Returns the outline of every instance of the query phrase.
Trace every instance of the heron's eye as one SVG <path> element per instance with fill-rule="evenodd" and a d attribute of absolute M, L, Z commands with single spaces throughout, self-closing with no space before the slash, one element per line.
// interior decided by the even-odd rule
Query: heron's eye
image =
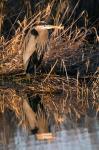
<path fill-rule="evenodd" d="M 31 31 L 32 32 L 30 33 L 36 37 L 40 34 L 36 31 L 38 30 L 32 29 Z"/>

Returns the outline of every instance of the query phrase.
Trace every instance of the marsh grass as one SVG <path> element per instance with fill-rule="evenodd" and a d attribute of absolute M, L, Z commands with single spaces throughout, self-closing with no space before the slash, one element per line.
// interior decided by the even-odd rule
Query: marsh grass
<path fill-rule="evenodd" d="M 4 39 L 4 36 L 0 37 L 0 77 L 0 112 L 3 113 L 7 109 L 12 110 L 15 114 L 19 121 L 19 125 L 24 123 L 27 124 L 24 116 L 23 107 L 23 102 L 26 97 L 23 96 L 31 91 L 35 95 L 36 93 L 40 95 L 42 102 L 47 113 L 50 117 L 53 113 L 53 117 L 56 123 L 57 124 L 61 124 L 64 120 L 64 116 L 68 116 L 71 118 L 78 120 L 81 116 L 86 114 L 88 108 L 91 101 L 96 110 L 97 115 L 99 112 L 99 78 L 98 74 L 99 70 L 97 70 L 97 74 L 94 74 L 91 80 L 92 82 L 91 87 L 88 87 L 85 82 L 84 84 L 79 83 L 79 75 L 75 78 L 70 78 L 67 73 L 65 77 L 51 74 L 55 66 L 53 65 L 51 70 L 48 74 L 42 75 L 31 76 L 29 81 L 26 77 L 23 67 L 22 58 L 23 50 L 25 35 L 25 31 L 31 29 L 33 25 L 39 22 L 48 20 L 48 17 L 51 16 L 51 12 L 55 1 L 53 0 L 44 10 L 40 10 L 35 14 L 29 18 L 25 18 L 22 22 L 18 21 L 19 26 L 16 30 L 15 34 L 10 40 Z M 85 38 L 87 34 L 91 29 L 87 29 L 86 26 L 82 28 L 78 28 L 75 24 L 77 20 L 71 22 L 68 26 L 61 30 L 55 29 L 52 33 L 49 42 L 50 47 L 44 57 L 45 62 L 49 60 L 52 62 L 54 59 L 56 63 L 60 59 L 66 73 L 66 67 L 78 61 L 79 56 L 83 55 L 85 50 L 88 52 L 90 51 L 88 47 L 89 44 L 87 42 Z M 58 4 L 58 10 L 54 19 L 54 25 L 61 26 L 65 16 L 70 19 L 72 15 L 68 16 L 69 14 L 69 5 L 68 1 Z M 65 7 L 67 8 L 60 22 L 60 11 L 63 12 Z M 84 46 L 86 43 L 88 44 L 86 50 Z M 78 19 L 82 16 L 84 12 L 79 15 Z M 98 40 L 98 33 L 97 38 Z M 38 117 L 39 120 L 39 114 Z M 0 27 L 1 29 L 1 24 Z"/>
<path fill-rule="evenodd" d="M 5 4 L 4 0 L 1 0 L 0 3 L 0 37 L 1 35 L 1 31 L 3 23 L 5 13 L 4 12 L 4 2 Z"/>

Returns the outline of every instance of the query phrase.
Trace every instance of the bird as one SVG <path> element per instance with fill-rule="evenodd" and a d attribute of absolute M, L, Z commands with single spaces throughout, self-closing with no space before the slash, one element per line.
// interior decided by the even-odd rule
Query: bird
<path fill-rule="evenodd" d="M 23 60 L 24 68 L 26 72 L 26 74 L 31 74 L 36 72 L 36 70 L 41 63 L 43 59 L 43 57 L 46 51 L 47 51 L 48 43 L 49 36 L 48 31 L 45 26 L 38 26 L 40 25 L 33 27 L 28 34 L 26 41 L 24 50 L 23 55 Z"/>

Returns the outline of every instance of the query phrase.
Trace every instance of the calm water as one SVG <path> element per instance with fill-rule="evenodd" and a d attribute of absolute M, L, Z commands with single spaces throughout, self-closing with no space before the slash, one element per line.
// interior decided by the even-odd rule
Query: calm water
<path fill-rule="evenodd" d="M 55 136 L 55 139 L 51 141 L 45 141 L 47 140 L 40 141 L 36 139 L 35 135 L 33 135 L 24 130 L 16 124 L 15 125 L 14 117 L 11 121 L 11 119 L 7 119 L 5 116 L 1 116 L 0 119 L 0 150 L 34 150 L 32 149 L 39 150 L 52 150 L 50 149 L 57 150 L 99 150 L 99 118 L 93 117 L 93 118 L 86 116 L 83 123 L 83 120 L 79 125 L 70 121 L 67 120 L 58 130 L 54 132 Z"/>

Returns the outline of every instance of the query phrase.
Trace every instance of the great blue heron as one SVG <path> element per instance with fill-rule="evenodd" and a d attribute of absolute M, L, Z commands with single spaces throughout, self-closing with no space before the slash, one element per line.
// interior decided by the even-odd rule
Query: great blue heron
<path fill-rule="evenodd" d="M 26 43 L 25 44 L 25 49 L 23 53 L 23 60 L 24 66 L 26 73 L 29 73 L 30 74 L 36 71 L 36 69 L 40 64 L 42 60 L 45 53 L 45 52 L 48 48 L 47 49 L 49 38 L 49 34 L 48 30 L 51 29 L 55 29 L 55 28 L 59 29 L 63 29 L 63 27 L 61 26 L 53 26 L 47 25 L 49 26 L 45 25 L 40 25 L 33 27 L 33 28 L 30 32 Z"/>
<path fill-rule="evenodd" d="M 27 41 L 24 52 L 23 53 L 23 61 L 26 73 L 33 73 L 40 64 L 43 58 L 43 56 L 47 48 L 48 42 L 48 30 L 43 26 L 37 26 L 35 27 L 30 31 Z"/>

